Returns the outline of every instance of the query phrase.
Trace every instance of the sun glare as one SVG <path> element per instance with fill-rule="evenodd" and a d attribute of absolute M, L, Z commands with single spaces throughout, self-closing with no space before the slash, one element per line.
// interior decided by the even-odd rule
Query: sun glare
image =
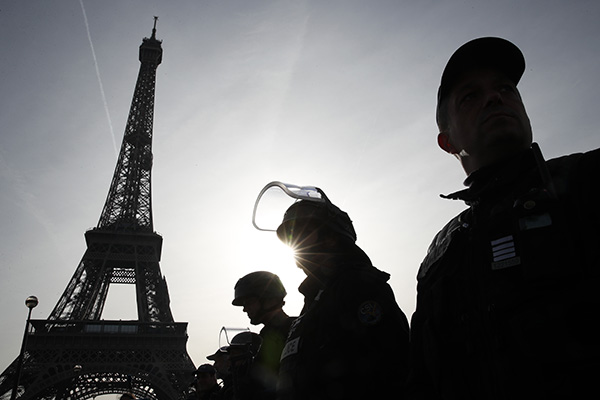
<path fill-rule="evenodd" d="M 284 310 L 291 315 L 298 315 L 303 305 L 304 301 L 303 297 L 298 291 L 298 287 L 306 277 L 302 270 L 297 267 L 295 263 L 293 250 L 288 246 L 279 241 L 274 233 L 264 232 L 260 232 L 259 234 L 251 236 L 255 239 L 247 242 L 246 254 L 250 256 L 251 263 L 253 271 L 264 270 L 277 274 L 280 278 L 288 294 L 285 299 L 286 303 Z"/>

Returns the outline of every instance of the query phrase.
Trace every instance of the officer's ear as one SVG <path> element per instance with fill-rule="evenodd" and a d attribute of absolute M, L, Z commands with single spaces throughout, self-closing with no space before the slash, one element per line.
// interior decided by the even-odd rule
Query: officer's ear
<path fill-rule="evenodd" d="M 456 155 L 460 152 L 452 145 L 448 132 L 448 131 L 442 131 L 438 134 L 437 138 L 438 144 L 441 149 L 450 154 Z"/>

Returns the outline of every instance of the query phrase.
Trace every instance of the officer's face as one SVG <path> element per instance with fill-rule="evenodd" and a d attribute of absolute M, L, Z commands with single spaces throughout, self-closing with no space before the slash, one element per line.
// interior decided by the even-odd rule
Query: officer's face
<path fill-rule="evenodd" d="M 196 387 L 198 391 L 204 391 L 209 389 L 213 387 L 216 383 L 216 378 L 214 374 L 211 374 L 207 372 L 202 372 L 197 374 L 196 381 Z"/>
<path fill-rule="evenodd" d="M 285 239 L 284 242 L 291 247 L 296 252 L 300 251 L 301 252 L 306 251 L 312 247 L 316 242 L 318 238 L 318 233 L 320 226 L 317 222 L 311 219 L 298 219 L 289 221 L 285 224 L 283 230 Z"/>
<path fill-rule="evenodd" d="M 230 368 L 230 364 L 228 356 L 226 353 L 223 353 L 216 356 L 215 355 L 214 363 L 213 365 L 216 370 L 218 375 L 222 378 L 226 376 L 227 376 L 228 373 Z"/>
<path fill-rule="evenodd" d="M 245 364 L 250 360 L 250 355 L 248 351 L 245 347 L 239 347 L 230 346 L 228 354 L 229 358 L 230 366 L 235 369 L 235 368 Z M 234 370 L 231 371 L 234 372 Z"/>
<path fill-rule="evenodd" d="M 484 166 L 489 165 L 529 147 L 532 141 L 532 135 L 530 123 L 519 93 L 514 84 L 501 72 L 489 69 L 471 71 L 462 77 L 454 87 L 448 98 L 448 129 L 438 135 L 438 143 L 445 151 L 459 156 L 467 174 Z"/>
<path fill-rule="evenodd" d="M 260 323 L 258 319 L 261 313 L 261 303 L 257 297 L 249 297 L 243 300 L 243 310 L 248 316 L 252 324 L 256 325 Z"/>
<path fill-rule="evenodd" d="M 308 275 L 317 275 L 325 273 L 338 253 L 335 250 L 335 243 L 337 243 L 337 235 L 332 235 L 330 231 L 324 226 L 316 226 L 307 235 L 300 239 L 294 249 L 294 254 L 296 265 Z"/>

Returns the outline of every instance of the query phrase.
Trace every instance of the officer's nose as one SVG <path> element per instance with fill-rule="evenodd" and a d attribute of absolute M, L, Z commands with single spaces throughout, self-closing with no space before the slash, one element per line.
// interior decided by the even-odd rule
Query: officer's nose
<path fill-rule="evenodd" d="M 502 95 L 500 91 L 496 89 L 490 89 L 485 92 L 485 106 L 495 105 L 502 104 L 503 102 Z"/>

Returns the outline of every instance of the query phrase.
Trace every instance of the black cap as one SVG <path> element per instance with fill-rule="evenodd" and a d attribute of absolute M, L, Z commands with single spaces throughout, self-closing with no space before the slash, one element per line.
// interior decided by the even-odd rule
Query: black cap
<path fill-rule="evenodd" d="M 440 104 L 444 98 L 448 96 L 453 87 L 464 72 L 477 68 L 491 67 L 501 70 L 516 86 L 525 70 L 525 59 L 520 49 L 510 41 L 496 37 L 483 37 L 469 41 L 456 50 L 449 60 L 442 74 L 440 86 L 438 90 L 438 98 L 436 119 L 439 126 L 439 118 Z"/>

